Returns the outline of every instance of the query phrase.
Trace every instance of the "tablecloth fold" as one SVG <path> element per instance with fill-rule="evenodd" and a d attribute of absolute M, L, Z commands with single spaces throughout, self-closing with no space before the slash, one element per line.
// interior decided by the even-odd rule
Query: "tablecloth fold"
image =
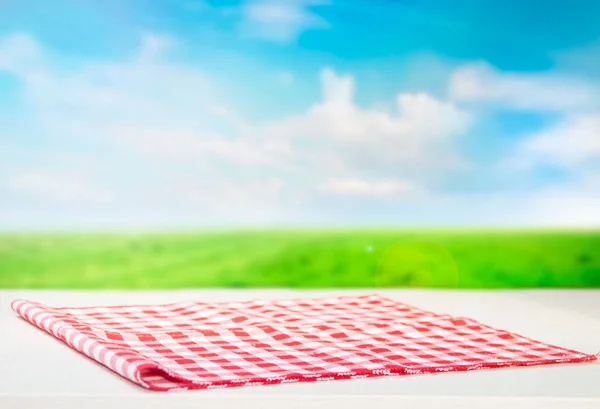
<path fill-rule="evenodd" d="M 243 302 L 184 302 L 168 304 L 83 307 L 51 307 L 33 301 L 15 300 L 11 307 L 23 318 L 76 350 L 136 384 L 152 390 L 165 391 L 345 379 L 559 363 L 593 361 L 597 356 L 547 344 L 507 331 L 490 327 L 472 319 L 431 312 L 374 294 L 367 295 L 278 300 L 255 300 Z"/>

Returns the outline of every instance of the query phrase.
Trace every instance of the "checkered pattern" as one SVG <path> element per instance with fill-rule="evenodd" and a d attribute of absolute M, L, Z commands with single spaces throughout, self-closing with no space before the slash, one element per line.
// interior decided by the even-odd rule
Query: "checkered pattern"
<path fill-rule="evenodd" d="M 595 356 L 541 343 L 509 332 L 489 327 L 471 319 L 433 313 L 375 295 L 330 298 L 214 303 L 179 303 L 163 305 L 68 308 L 55 308 L 23 300 L 13 301 L 12 308 L 25 319 L 122 376 L 148 389 L 161 391 L 301 382 L 452 371 L 595 360 Z"/>

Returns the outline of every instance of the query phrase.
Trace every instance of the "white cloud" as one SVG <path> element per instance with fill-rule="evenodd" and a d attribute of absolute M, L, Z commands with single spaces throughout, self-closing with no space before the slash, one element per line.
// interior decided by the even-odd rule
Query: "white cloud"
<path fill-rule="evenodd" d="M 242 16 L 241 31 L 255 37 L 277 42 L 288 42 L 296 39 L 304 30 L 328 28 L 328 24 L 325 20 L 311 10 L 311 6 L 323 4 L 323 2 L 311 0 L 258 0 L 254 1 L 250 1 L 242 8 Z"/>
<path fill-rule="evenodd" d="M 152 152 L 163 150 L 168 157 L 179 151 L 185 156 L 194 157 L 195 148 L 187 152 L 191 144 L 197 145 L 203 143 L 203 137 L 214 138 L 212 129 L 227 113 L 214 90 L 215 81 L 194 67 L 165 61 L 162 54 L 177 44 L 172 37 L 154 34 L 148 34 L 143 37 L 134 59 L 114 62 L 91 62 L 75 69 L 55 69 L 47 61 L 40 47 L 32 38 L 25 36 L 13 36 L 0 43 L 0 61 L 10 61 L 4 65 L 24 81 L 24 94 L 41 133 L 46 137 L 93 141 L 100 143 L 123 142 L 135 150 Z M 25 45 L 29 48 L 27 61 L 35 61 L 35 64 L 23 65 L 24 58 L 18 50 Z M 230 115 L 224 119 L 230 122 L 234 117 Z"/>
<path fill-rule="evenodd" d="M 564 93 L 561 103 L 550 103 L 545 99 L 559 93 L 560 87 L 537 98 L 519 94 L 517 87 L 535 91 L 545 83 L 554 86 L 556 77 L 545 73 L 541 82 L 532 75 L 522 77 L 494 72 L 491 91 L 481 84 L 473 87 L 459 75 L 454 77 L 453 100 L 444 100 L 422 92 L 398 92 L 392 109 L 358 105 L 355 96 L 356 80 L 350 75 L 323 68 L 320 76 L 322 97 L 296 114 L 255 123 L 245 120 L 228 101 L 216 80 L 194 66 L 167 61 L 165 53 L 178 49 L 172 37 L 148 34 L 142 42 L 138 53 L 130 60 L 88 63 L 82 66 L 54 68 L 41 46 L 25 35 L 0 41 L 0 67 L 22 78 L 24 95 L 32 110 L 28 116 L 47 146 L 100 151 L 96 158 L 115 168 L 110 189 L 103 189 L 104 180 L 35 169 L 10 179 L 10 191 L 66 202 L 110 202 L 116 214 L 124 199 L 134 217 L 143 204 L 151 221 L 154 214 L 192 220 L 259 221 L 278 220 L 293 221 L 321 214 L 324 200 L 359 201 L 363 198 L 405 206 L 414 195 L 428 191 L 428 176 L 442 175 L 451 167 L 464 162 L 457 147 L 462 136 L 471 128 L 474 117 L 461 105 L 463 101 L 488 101 L 536 109 L 562 109 L 569 115 L 561 127 L 534 134 L 520 149 L 536 161 L 547 160 L 568 164 L 584 164 L 598 156 L 597 117 L 590 113 L 594 99 L 580 89 Z M 479 212 L 482 220 L 532 220 L 536 205 L 547 218 L 570 200 L 593 221 L 592 208 L 597 202 L 590 186 L 583 188 L 560 187 L 537 196 L 520 197 L 501 192 L 493 197 L 447 198 L 432 192 L 412 214 L 428 211 L 441 221 L 463 211 L 465 220 Z M 127 192 L 115 179 L 128 177 Z M 389 213 L 395 218 L 399 210 L 394 207 Z M 4 162 L 12 159 L 0 151 Z M 567 78 L 564 84 L 580 84 Z M 500 84 L 511 91 L 499 91 Z M 70 173 L 79 174 L 73 165 Z"/>
<path fill-rule="evenodd" d="M 294 115 L 270 122 L 259 128 L 261 134 L 267 135 L 271 139 L 292 141 L 299 145 L 308 145 L 311 151 L 310 156 L 315 160 L 321 158 L 332 165 L 337 163 L 342 169 L 356 169 L 357 165 L 378 167 L 383 166 L 411 167 L 417 165 L 434 164 L 443 168 L 445 162 L 453 162 L 455 139 L 468 129 L 471 122 L 470 115 L 449 102 L 441 101 L 425 93 L 401 93 L 396 97 L 396 112 L 390 112 L 380 109 L 359 107 L 354 101 L 354 79 L 348 75 L 338 75 L 330 69 L 324 69 L 321 74 L 321 80 L 323 95 L 321 101 L 307 108 L 302 114 Z"/>
<path fill-rule="evenodd" d="M 25 82 L 25 94 L 43 134 L 59 138 L 94 141 L 101 144 L 125 148 L 133 152 L 157 158 L 188 161 L 228 159 L 236 164 L 260 164 L 285 165 L 291 152 L 287 142 L 262 138 L 256 126 L 252 127 L 221 102 L 215 81 L 195 67 L 165 61 L 162 54 L 177 45 L 173 37 L 149 33 L 143 37 L 134 59 L 117 62 L 93 62 L 73 71 L 55 70 L 45 61 L 41 47 L 31 37 L 15 36 L 1 43 L 0 61 L 9 61 L 11 70 Z M 24 55 L 36 64 L 23 66 Z M 230 128 L 226 134 L 218 130 L 222 126 Z M 26 45 L 29 52 L 18 51 Z"/>
<path fill-rule="evenodd" d="M 357 179 L 333 179 L 322 184 L 319 189 L 320 191 L 337 195 L 350 196 L 379 196 L 402 195 L 413 192 L 416 188 L 413 182 L 406 180 L 378 180 L 372 181 Z"/>
<path fill-rule="evenodd" d="M 227 102 L 218 83 L 195 66 L 167 61 L 165 53 L 177 50 L 177 42 L 170 36 L 146 34 L 133 58 L 120 61 L 97 61 L 78 66 L 64 66 L 59 69 L 49 62 L 47 53 L 32 38 L 24 37 L 18 41 L 29 46 L 28 58 L 14 57 L 17 47 L 11 46 L 11 71 L 20 77 L 24 85 L 23 91 L 36 131 L 48 146 L 83 148 L 99 152 L 95 157 L 116 171 L 102 170 L 114 191 L 113 205 L 126 207 L 138 202 L 167 209 L 185 207 L 181 202 L 189 201 L 188 214 L 200 213 L 209 220 L 215 214 L 236 219 L 288 215 L 300 200 L 317 206 L 324 193 L 322 181 L 328 180 L 330 193 L 406 197 L 409 181 L 418 185 L 427 174 L 441 171 L 457 161 L 456 141 L 471 124 L 471 116 L 450 102 L 439 100 L 425 93 L 398 93 L 393 111 L 359 106 L 354 99 L 355 79 L 326 68 L 321 73 L 322 98 L 298 114 L 257 123 L 246 122 Z M 36 175 L 12 185 L 62 198 L 86 197 L 88 201 L 109 197 L 97 188 L 84 192 L 85 181 L 77 180 L 61 184 L 51 177 Z M 197 175 L 192 182 L 179 182 L 176 175 L 180 168 Z M 128 182 L 119 182 L 118 172 Z M 0 59 L 8 62 L 5 52 Z M 295 216 L 305 217 L 300 210 Z M 69 169 L 77 174 L 76 166 Z"/>
<path fill-rule="evenodd" d="M 128 148 L 136 152 L 158 158 L 179 161 L 191 161 L 219 159 L 228 159 L 236 165 L 255 165 L 259 164 L 283 167 L 292 154 L 290 146 L 285 141 L 271 140 L 253 140 L 252 137 L 246 138 L 227 138 L 226 136 L 211 132 L 203 133 L 201 129 L 179 129 L 175 128 L 167 129 L 161 129 L 141 128 L 133 126 L 111 128 L 110 133 L 113 138 Z"/>
<path fill-rule="evenodd" d="M 541 164 L 557 165 L 574 170 L 589 162 L 600 158 L 600 85 L 580 77 L 568 76 L 554 72 L 538 73 L 511 73 L 501 72 L 484 63 L 465 65 L 457 69 L 451 77 L 449 88 L 450 94 L 455 101 L 470 102 L 477 104 L 488 103 L 521 110 L 544 111 L 552 111 L 558 118 L 557 122 L 546 129 L 542 129 L 524 137 L 510 156 L 502 161 L 503 164 L 531 167 Z"/>
<path fill-rule="evenodd" d="M 600 159 L 600 113 L 595 115 L 577 115 L 571 116 L 557 125 L 548 129 L 532 135 L 522 142 L 519 148 L 519 154 L 525 160 L 532 162 L 543 162 L 570 167 L 584 164 L 591 160 Z"/>
<path fill-rule="evenodd" d="M 102 125 L 108 122 L 132 122 L 152 125 L 157 124 L 168 125 L 179 123 L 181 119 L 202 118 L 208 112 L 203 112 L 209 104 L 215 104 L 218 100 L 212 88 L 214 82 L 198 69 L 187 65 L 168 62 L 163 58 L 163 53 L 175 47 L 175 40 L 169 36 L 148 33 L 141 40 L 140 46 L 133 59 L 121 61 L 94 61 L 75 68 L 69 67 L 56 68 L 50 63 L 50 59 L 33 38 L 24 35 L 12 36 L 0 42 L 0 60 L 5 62 L 0 68 L 8 69 L 25 82 L 25 94 L 36 114 L 51 122 L 63 122 Z"/>
<path fill-rule="evenodd" d="M 439 142 L 445 139 L 463 133 L 470 124 L 470 115 L 449 102 L 441 101 L 425 93 L 399 93 L 396 98 L 396 112 L 390 113 L 381 110 L 360 108 L 353 102 L 354 90 L 354 80 L 349 76 L 338 76 L 329 69 L 325 69 L 322 73 L 322 81 L 324 93 L 323 102 L 310 108 L 310 113 L 314 118 L 323 120 L 331 132 L 332 138 L 347 139 L 371 140 L 377 137 L 387 137 L 398 143 L 409 145 L 415 144 L 428 143 L 433 140 Z"/>
<path fill-rule="evenodd" d="M 451 96 L 458 101 L 481 103 L 485 102 L 494 103 L 519 109 L 536 110 L 571 111 L 583 110 L 600 103 L 599 88 L 581 80 L 556 73 L 534 73 L 530 74 L 501 72 L 485 63 L 476 63 L 461 67 L 455 71 L 451 77 L 449 88 Z"/>
<path fill-rule="evenodd" d="M 112 194 L 109 190 L 95 186 L 89 179 L 81 175 L 43 171 L 32 172 L 28 172 L 15 175 L 8 180 L 6 186 L 11 190 L 19 194 L 31 195 L 43 199 L 61 202 L 107 202 L 112 200 Z"/>
<path fill-rule="evenodd" d="M 211 130 L 210 123 L 193 126 L 184 120 L 180 126 L 160 127 L 121 126 L 106 128 L 111 137 L 140 153 L 168 159 L 191 161 L 223 158 L 231 160 L 236 165 L 263 165 L 283 169 L 301 169 L 308 175 L 314 173 L 327 173 L 335 169 L 347 173 L 364 163 L 373 168 L 395 166 L 399 168 L 411 168 L 427 165 L 441 167 L 455 162 L 453 147 L 456 138 L 469 128 L 471 116 L 450 103 L 438 100 L 425 93 L 399 94 L 396 99 L 396 112 L 360 107 L 354 101 L 354 79 L 348 75 L 338 75 L 329 68 L 321 72 L 322 99 L 299 114 L 255 124 L 248 123 L 226 107 L 217 105 L 210 106 L 210 113 L 233 125 L 232 133 L 225 134 Z"/>

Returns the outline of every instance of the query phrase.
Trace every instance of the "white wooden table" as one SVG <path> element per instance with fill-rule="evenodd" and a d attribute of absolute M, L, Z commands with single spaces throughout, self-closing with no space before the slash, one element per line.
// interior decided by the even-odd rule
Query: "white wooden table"
<path fill-rule="evenodd" d="M 461 408 L 479 407 L 494 408 L 600 408 L 600 362 L 553 365 L 367 379 L 163 393 L 147 391 L 127 381 L 78 353 L 16 316 L 10 308 L 12 299 L 23 298 L 58 306 L 160 303 L 191 300 L 219 301 L 371 293 L 372 289 L 346 291 L 338 290 L 316 291 L 270 290 L 202 290 L 135 292 L 101 291 L 0 291 L 0 408 L 135 408 L 283 408 L 287 409 L 311 407 L 376 408 L 427 407 Z M 381 294 L 422 308 L 474 318 L 490 325 L 513 331 L 543 341 L 588 353 L 600 352 L 600 290 L 461 291 L 409 290 L 381 290 Z"/>

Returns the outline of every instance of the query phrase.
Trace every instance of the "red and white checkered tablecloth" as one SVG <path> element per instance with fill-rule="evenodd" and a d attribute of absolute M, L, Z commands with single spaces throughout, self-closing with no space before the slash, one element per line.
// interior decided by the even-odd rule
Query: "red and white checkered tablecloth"
<path fill-rule="evenodd" d="M 588 361 L 595 360 L 596 356 L 542 343 L 510 332 L 490 327 L 468 318 L 433 313 L 376 295 L 327 298 L 208 303 L 204 302 L 187 302 L 159 305 L 136 305 L 101 307 L 57 308 L 25 300 L 13 301 L 12 308 L 23 318 L 120 375 L 148 389 L 162 391 L 347 379 L 515 366 Z"/>

